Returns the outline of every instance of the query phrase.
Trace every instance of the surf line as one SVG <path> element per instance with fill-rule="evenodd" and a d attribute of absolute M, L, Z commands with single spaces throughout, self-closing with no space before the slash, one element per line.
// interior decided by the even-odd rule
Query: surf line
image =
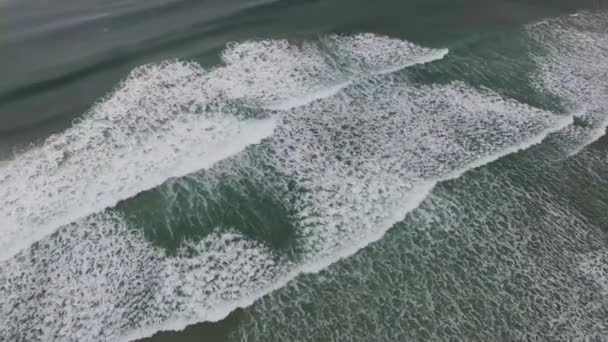
<path fill-rule="evenodd" d="M 350 257 L 371 244 L 380 240 L 395 224 L 404 220 L 408 214 L 418 208 L 431 193 L 435 186 L 441 182 L 457 179 L 469 171 L 486 165 L 507 156 L 530 148 L 541 143 L 549 136 L 565 128 L 573 123 L 574 115 L 566 115 L 561 117 L 551 126 L 543 130 L 539 134 L 511 147 L 506 148 L 499 152 L 479 159 L 458 170 L 452 172 L 442 177 L 417 184 L 409 191 L 412 195 L 405 199 L 400 208 L 374 230 L 367 235 L 365 239 L 355 240 L 345 248 L 340 249 L 336 252 L 303 264 L 298 265 L 271 283 L 248 296 L 233 301 L 204 314 L 204 318 L 183 317 L 169 321 L 138 328 L 122 336 L 119 340 L 127 341 L 151 336 L 160 331 L 180 331 L 191 325 L 202 322 L 215 322 L 223 320 L 234 310 L 251 306 L 260 298 L 286 286 L 291 281 L 302 274 L 311 274 L 318 273 L 340 260 Z"/>

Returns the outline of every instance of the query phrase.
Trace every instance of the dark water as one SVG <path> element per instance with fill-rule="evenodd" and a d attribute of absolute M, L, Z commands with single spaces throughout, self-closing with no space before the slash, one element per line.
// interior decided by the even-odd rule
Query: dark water
<path fill-rule="evenodd" d="M 0 299 L 0 340 L 150 340 L 154 341 L 291 340 L 603 340 L 608 334 L 608 149 L 608 3 L 600 1 L 339 1 L 186 1 L 182 0 L 62 1 L 3 0 L 0 4 Z"/>

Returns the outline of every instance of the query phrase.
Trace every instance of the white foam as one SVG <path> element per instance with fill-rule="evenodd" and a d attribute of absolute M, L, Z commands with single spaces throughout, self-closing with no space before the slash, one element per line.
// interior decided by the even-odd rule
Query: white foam
<path fill-rule="evenodd" d="M 559 167 L 537 158 L 544 148 L 512 158 L 514 162 L 501 162 L 500 166 L 485 168 L 450 184 L 440 185 L 426 201 L 385 238 L 356 255 L 325 270 L 319 275 L 302 277 L 261 300 L 239 317 L 238 323 L 231 332 L 231 339 L 253 341 L 271 339 L 288 340 L 294 336 L 305 336 L 313 340 L 330 340 L 335 336 L 360 340 L 448 340 L 454 336 L 466 336 L 480 340 L 511 339 L 519 340 L 552 339 L 581 340 L 606 336 L 606 297 L 593 289 L 593 283 L 583 278 L 575 269 L 583 251 L 598 248 L 603 249 L 603 259 L 594 261 L 592 278 L 605 287 L 608 271 L 601 220 L 593 224 L 563 195 L 570 187 L 563 182 L 573 171 L 568 166 L 571 162 L 560 163 Z M 592 169 L 597 172 L 608 167 L 603 157 Z M 483 304 L 471 311 L 471 297 Z M 541 163 L 549 168 L 535 169 L 528 166 Z M 585 174 L 590 165 L 586 162 L 580 170 Z M 531 305 L 503 305 L 524 302 Z"/>
<path fill-rule="evenodd" d="M 142 67 L 135 70 L 117 91 L 94 107 L 83 119 L 65 132 L 52 136 L 41 146 L 16 157 L 0 171 L 0 216 L 5 218 L 0 224 L 0 260 L 4 260 L 63 225 L 113 205 L 142 191 L 157 186 L 170 177 L 177 177 L 209 166 L 272 134 L 275 124 L 272 118 L 258 119 L 242 119 L 228 113 L 217 107 L 207 111 L 200 109 L 213 105 L 214 98 L 205 97 L 202 80 L 205 71 L 195 64 L 177 62 Z"/>
<path fill-rule="evenodd" d="M 489 90 L 478 90 L 458 82 L 445 85 L 417 86 L 397 77 L 385 77 L 366 82 L 364 86 L 353 86 L 336 96 L 294 110 L 282 120 L 271 139 L 274 143 L 272 155 L 277 162 L 276 168 L 285 174 L 287 180 L 295 181 L 298 189 L 296 198 L 287 198 L 285 205 L 292 203 L 296 210 L 295 217 L 306 258 L 306 270 L 319 270 L 341 257 L 350 255 L 362 247 L 379 238 L 395 223 L 401 220 L 407 212 L 416 207 L 437 182 L 459 176 L 465 171 L 540 142 L 550 133 L 561 129 L 572 122 L 572 116 L 559 116 L 506 99 Z"/>
<path fill-rule="evenodd" d="M 387 74 L 418 64 L 424 64 L 444 58 L 449 49 L 439 49 L 433 50 L 419 46 L 410 42 L 369 33 L 352 36 L 333 35 L 322 39 L 323 48 L 329 51 L 333 58 L 330 64 L 352 75 L 369 74 Z"/>
<path fill-rule="evenodd" d="M 385 75 L 354 83 L 327 97 L 277 113 L 272 136 L 231 159 L 236 161 L 221 166 L 237 168 L 271 190 L 290 212 L 297 231 L 296 244 L 300 259 L 287 261 L 260 243 L 246 239 L 234 232 L 216 232 L 198 242 L 186 242 L 173 256 L 147 242 L 138 228 L 111 210 L 76 221 L 0 264 L 0 270 L 0 338 L 8 340 L 53 340 L 65 337 L 78 340 L 112 340 L 142 337 L 161 329 L 180 329 L 193 322 L 219 320 L 237 307 L 250 305 L 255 299 L 283 285 L 301 272 L 315 272 L 377 240 L 426 197 L 436 183 L 533 144 L 571 121 L 571 117 L 560 116 L 507 99 L 488 89 L 477 89 L 460 82 L 437 85 L 414 85 L 404 77 Z M 348 54 L 328 43 L 316 51 L 330 50 L 331 58 L 324 56 L 322 64 L 300 78 L 285 80 L 298 84 L 275 93 L 262 91 L 254 81 L 256 96 L 231 88 L 236 79 L 247 84 L 252 77 L 238 60 L 250 58 L 242 46 L 231 47 L 225 55 L 227 66 L 236 65 L 245 73 L 237 76 L 219 69 L 206 74 L 190 64 L 182 63 L 148 67 L 135 77 L 147 87 L 126 87 L 130 96 L 113 96 L 125 115 L 118 115 L 133 146 L 151 147 L 159 151 L 171 151 L 174 144 L 165 148 L 166 138 L 176 136 L 189 142 L 183 163 L 172 161 L 164 166 L 181 172 L 191 161 L 193 147 L 190 121 L 181 126 L 182 110 L 169 112 L 178 119 L 166 118 L 162 109 L 174 109 L 176 95 L 180 104 L 194 102 L 191 112 L 203 117 L 198 132 L 215 125 L 212 131 L 240 132 L 228 136 L 233 139 L 241 134 L 236 123 L 265 122 L 237 119 L 226 99 L 263 108 L 291 98 L 294 93 L 309 94 L 328 86 L 314 77 L 316 70 L 332 69 L 347 79 L 360 70 L 387 71 L 397 54 L 389 47 L 409 46 L 390 40 L 386 50 L 377 45 L 369 53 L 349 39 L 346 45 L 356 49 Z M 280 42 L 282 58 L 259 57 L 282 70 L 289 67 L 281 60 L 321 63 L 310 44 L 295 48 Z M 136 124 L 144 96 L 143 106 L 159 116 L 142 127 Z M 124 156 L 116 170 L 132 172 L 133 152 Z M 94 155 L 99 158 L 118 156 L 122 148 L 113 148 Z M 81 121 L 80 125 L 107 125 L 108 120 Z M 137 157 L 135 166 L 146 165 L 150 159 Z M 215 100 L 199 99 L 200 88 Z M 77 159 L 96 167 L 97 160 Z M 73 196 L 80 206 L 87 196 Z M 214 83 L 196 81 L 201 77 L 219 81 Z M 149 91 L 150 79 L 157 81 L 153 91 Z M 273 51 L 263 44 L 258 52 Z M 107 147 L 107 141 L 89 140 Z M 154 68 L 168 68 L 159 75 Z M 160 138 L 148 133 L 162 131 Z M 114 178 L 123 176 L 118 172 L 109 174 Z M 276 75 L 262 71 L 264 78 Z M 142 95 L 155 92 L 153 99 Z M 191 94 L 183 103 L 183 93 Z M 87 140 L 85 151 L 93 147 Z M 117 182 L 122 188 L 130 183 Z M 297 88 L 304 83 L 313 86 Z M 219 111 L 200 110 L 209 107 Z M 145 149 L 137 155 L 146 156 Z"/>
<path fill-rule="evenodd" d="M 30 251 L 21 254 L 2 264 L 0 299 L 1 318 L 0 335 L 5 340 L 50 340 L 65 339 L 83 341 L 116 340 L 125 334 L 131 337 L 142 337 L 144 330 L 151 334 L 159 328 L 179 328 L 196 320 L 219 320 L 229 313 L 235 306 L 249 304 L 247 300 L 262 287 L 274 283 L 288 265 L 260 244 L 246 239 L 235 233 L 212 234 L 200 241 L 187 243 L 180 247 L 176 255 L 168 256 L 161 248 L 150 245 L 142 234 L 117 214 L 102 214 L 85 219 L 77 224 L 63 228 Z M 139 333 L 133 331 L 133 327 L 139 327 Z"/>
<path fill-rule="evenodd" d="M 440 178 L 440 181 L 444 181 L 458 178 L 468 171 L 493 162 L 508 155 L 513 154 L 528 149 L 533 146 L 542 143 L 547 137 L 557 135 L 567 127 L 573 123 L 574 117 L 573 115 L 565 115 L 567 116 L 562 116 L 556 119 L 554 123 L 541 131 L 536 135 L 514 145 L 500 151 L 495 154 L 483 157 L 473 162 L 467 166 L 467 168 L 456 170 Z"/>
<path fill-rule="evenodd" d="M 315 92 L 306 95 L 299 98 L 294 98 L 291 100 L 280 103 L 268 105 L 268 109 L 275 110 L 285 111 L 294 108 L 302 106 L 320 99 L 333 96 L 343 89 L 347 87 L 353 83 L 352 81 L 344 81 L 337 84 Z"/>
<path fill-rule="evenodd" d="M 566 152 L 567 156 L 574 156 L 584 149 L 585 147 L 590 145 L 604 136 L 608 127 L 608 114 L 606 114 L 603 112 L 586 112 L 582 119 L 586 121 L 588 126 L 584 127 L 576 126 L 571 126 L 561 132 L 558 136 Z"/>
<path fill-rule="evenodd" d="M 418 64 L 422 64 L 441 59 L 448 53 L 447 49 L 430 49 L 421 47 L 406 41 L 368 33 L 350 36 L 332 35 L 322 38 L 320 42 L 306 42 L 300 45 L 292 45 L 286 40 L 251 42 L 232 44 L 221 54 L 226 67 L 214 70 L 212 87 L 221 93 L 227 94 L 229 98 L 239 99 L 255 103 L 264 108 L 285 110 L 306 104 L 316 100 L 335 95 L 339 91 L 361 77 L 383 73 L 391 73 Z"/>
<path fill-rule="evenodd" d="M 292 108 L 303 106 L 314 101 L 333 96 L 343 89 L 355 83 L 367 74 L 378 75 L 389 74 L 411 66 L 424 64 L 443 59 L 448 53 L 448 49 L 442 49 L 431 51 L 417 47 L 409 43 L 405 44 L 406 50 L 414 50 L 414 55 L 406 59 L 401 56 L 401 60 L 394 61 L 394 65 L 375 64 L 374 66 L 370 66 L 371 62 L 359 63 L 366 67 L 359 65 L 360 70 L 355 70 L 349 69 L 350 72 L 361 72 L 350 77 L 346 76 L 346 80 L 311 93 L 305 96 L 269 106 L 268 109 L 281 110 L 288 110 Z M 357 44 L 350 46 L 349 49 L 356 49 L 361 47 Z M 366 41 L 371 38 L 364 35 Z M 386 47 L 377 47 L 386 51 Z M 399 51 L 403 51 L 404 47 L 400 47 Z M 361 57 L 358 59 L 370 59 L 369 57 L 365 58 Z M 351 57 L 347 59 L 355 59 L 357 58 Z M 396 57 L 393 57 L 390 61 Z"/>
<path fill-rule="evenodd" d="M 359 232 L 358 238 L 319 258 L 298 264 L 282 259 L 262 245 L 231 232 L 211 235 L 198 242 L 189 242 L 180 247 L 176 255 L 167 255 L 165 251 L 149 244 L 141 234 L 141 229 L 130 225 L 119 215 L 110 213 L 97 215 L 63 228 L 30 250 L 2 263 L 1 283 L 9 285 L 0 289 L 0 306 L 4 320 L 0 320 L 0 336 L 8 338 L 37 339 L 54 339 L 64 335 L 81 341 L 100 340 L 130 340 L 151 335 L 160 330 L 179 330 L 196 322 L 221 320 L 237 307 L 246 307 L 262 296 L 281 287 L 302 272 L 318 272 L 339 259 L 350 256 L 370 243 L 381 238 L 388 229 L 421 203 L 435 184 L 427 183 L 412 188 L 401 196 L 401 202 L 376 226 L 366 226 L 367 232 Z M 512 147 L 484 160 L 489 161 L 516 149 Z M 71 314 L 63 317 L 56 314 L 67 310 Z M 537 142 L 541 137 L 534 137 L 529 143 Z"/>
<path fill-rule="evenodd" d="M 606 262 L 608 259 L 608 254 L 604 251 L 599 251 L 599 252 L 588 255 L 586 259 L 579 264 L 580 271 L 595 281 L 604 294 L 608 294 L 608 263 Z"/>
<path fill-rule="evenodd" d="M 539 90 L 557 96 L 563 100 L 567 111 L 575 113 L 581 124 L 575 124 L 563 130 L 560 134 L 556 135 L 554 141 L 564 150 L 565 154 L 570 156 L 575 154 L 604 135 L 608 124 L 608 59 L 608 26 L 606 26 L 605 14 L 587 14 L 548 20 L 528 28 L 530 34 L 546 51 L 542 54 L 532 55 L 539 65 L 540 70 L 534 78 L 534 82 Z"/>
<path fill-rule="evenodd" d="M 419 62 L 435 60 L 448 52 L 422 48 L 396 39 L 366 34 L 348 37 L 332 36 L 326 38 L 340 54 L 330 56 L 317 44 L 290 45 L 287 41 L 266 41 L 231 44 L 222 55 L 225 65 L 208 71 L 194 63 L 168 62 L 138 68 L 109 96 L 98 103 L 73 127 L 48 139 L 41 147 L 21 154 L 0 170 L 0 217 L 4 218 L 0 224 L 0 260 L 6 259 L 65 224 L 112 206 L 143 191 L 159 185 L 169 178 L 181 176 L 205 168 L 271 135 L 274 125 L 273 118 L 264 118 L 264 108 L 285 110 L 333 95 L 356 78 L 379 71 L 385 72 L 389 64 L 394 71 Z M 356 69 L 343 70 L 333 63 L 341 54 L 350 61 L 362 59 Z M 366 59 L 365 47 L 374 55 Z M 263 118 L 246 118 L 259 115 Z"/>
<path fill-rule="evenodd" d="M 479 91 L 460 83 L 455 83 L 443 86 L 414 86 L 399 80 L 386 78 L 367 89 L 354 86 L 344 94 L 297 109 L 285 116 L 265 148 L 253 149 L 251 159 L 265 160 L 280 170 L 284 177 L 264 180 L 280 188 L 296 179 L 296 191 L 284 197 L 286 206 L 298 210 L 294 217 L 299 229 L 299 241 L 304 252 L 302 262 L 289 264 L 274 281 L 259 289 L 255 296 L 247 297 L 237 306 L 246 306 L 265 294 L 283 286 L 300 273 L 316 272 L 378 240 L 396 223 L 402 220 L 426 198 L 437 182 L 455 177 L 469 170 L 540 142 L 549 134 L 561 129 L 573 121 L 571 116 L 558 116 L 504 99 L 489 90 Z M 201 318 L 164 323 L 156 328 L 178 330 L 207 316 L 201 313 Z M 492 139 L 481 141 L 492 145 L 487 147 L 472 143 L 479 138 L 478 134 Z M 137 331 L 137 338 L 152 333 L 154 329 Z M 350 135 L 340 141 L 332 139 L 336 133 Z M 418 155 L 412 151 L 426 147 L 432 148 Z M 394 110 L 393 119 L 378 120 Z M 237 307 L 223 306 L 225 314 Z M 380 151 L 390 152 L 393 158 L 386 158 Z M 486 130 L 479 134 L 481 120 Z M 254 177 L 260 173 L 249 172 L 246 177 Z M 479 153 L 468 156 L 465 152 L 474 152 L 479 149 Z M 453 139 L 460 137 L 465 140 L 457 143 Z M 344 157 L 340 160 L 333 159 L 340 155 Z M 455 143 L 461 147 L 452 148 Z M 491 114 L 495 119 L 486 118 Z"/>

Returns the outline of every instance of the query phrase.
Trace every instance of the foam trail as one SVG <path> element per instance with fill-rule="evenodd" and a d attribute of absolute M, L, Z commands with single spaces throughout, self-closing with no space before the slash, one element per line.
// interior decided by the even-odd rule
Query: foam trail
<path fill-rule="evenodd" d="M 295 98 L 291 100 L 278 104 L 272 104 L 267 108 L 273 110 L 285 111 L 294 108 L 302 106 L 315 101 L 321 99 L 333 96 L 337 94 L 343 89 L 347 87 L 352 84 L 352 81 L 344 81 L 337 84 L 307 95 L 300 98 Z"/>
<path fill-rule="evenodd" d="M 606 130 L 608 129 L 608 116 L 607 114 L 604 118 L 590 133 L 587 141 L 585 141 L 584 146 L 590 145 L 592 143 L 598 140 L 606 134 Z"/>
<path fill-rule="evenodd" d="M 408 213 L 416 209 L 430 194 L 437 182 L 429 182 L 427 183 L 418 185 L 409 192 L 407 198 L 404 198 L 402 202 L 398 204 L 393 212 L 375 227 L 368 227 L 372 229 L 363 239 L 355 240 L 348 244 L 342 246 L 331 254 L 318 258 L 306 262 L 300 266 L 297 273 L 317 273 L 342 259 L 348 258 L 355 254 L 360 250 L 381 239 L 386 233 L 390 229 L 397 223 L 403 221 Z"/>
<path fill-rule="evenodd" d="M 332 36 L 325 38 L 333 48 L 340 51 L 330 56 L 317 42 L 292 45 L 285 41 L 267 41 L 230 44 L 221 56 L 225 65 L 207 71 L 195 63 L 169 62 L 137 68 L 112 94 L 98 103 L 71 128 L 50 138 L 40 147 L 17 156 L 0 170 L 0 217 L 7 218 L 0 223 L 0 260 L 4 260 L 65 224 L 115 205 L 120 201 L 162 184 L 166 180 L 206 168 L 271 135 L 274 127 L 274 119 L 267 117 L 266 109 L 289 109 L 335 94 L 351 80 L 392 66 L 396 70 L 420 61 L 429 61 L 440 57 L 441 51 L 423 48 L 395 39 L 367 34 L 346 37 Z M 368 59 L 363 50 L 366 45 L 381 50 Z M 352 64 L 348 71 L 335 63 L 342 58 Z"/>
<path fill-rule="evenodd" d="M 541 68 L 533 81 L 539 90 L 559 97 L 563 102 L 566 110 L 576 114 L 576 123 L 565 129 L 553 139 L 566 155 L 571 156 L 578 153 L 585 147 L 599 139 L 605 134 L 608 123 L 608 66 L 605 62 L 608 58 L 608 37 L 605 14 L 580 14 L 580 15 L 548 20 L 528 28 L 529 34 L 545 49 L 545 53 L 532 55 Z"/>

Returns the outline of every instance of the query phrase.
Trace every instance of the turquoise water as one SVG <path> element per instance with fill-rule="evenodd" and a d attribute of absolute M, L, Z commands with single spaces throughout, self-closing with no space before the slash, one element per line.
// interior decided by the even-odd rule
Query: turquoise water
<path fill-rule="evenodd" d="M 146 6 L 133 2 L 80 6 L 72 3 L 34 17 L 32 8 L 11 2 L 1 4 L 13 19 L 5 21 L 2 58 L 14 58 L 52 44 L 66 47 L 56 55 L 27 54 L 8 71 L 1 97 L 4 159 L 0 165 L 0 311 L 0 337 L 4 340 L 277 340 L 603 340 L 607 327 L 606 141 L 604 135 L 608 121 L 608 16 L 601 1 L 580 5 L 507 2 L 388 2 L 382 6 L 359 1 L 196 4 L 158 1 Z"/>

